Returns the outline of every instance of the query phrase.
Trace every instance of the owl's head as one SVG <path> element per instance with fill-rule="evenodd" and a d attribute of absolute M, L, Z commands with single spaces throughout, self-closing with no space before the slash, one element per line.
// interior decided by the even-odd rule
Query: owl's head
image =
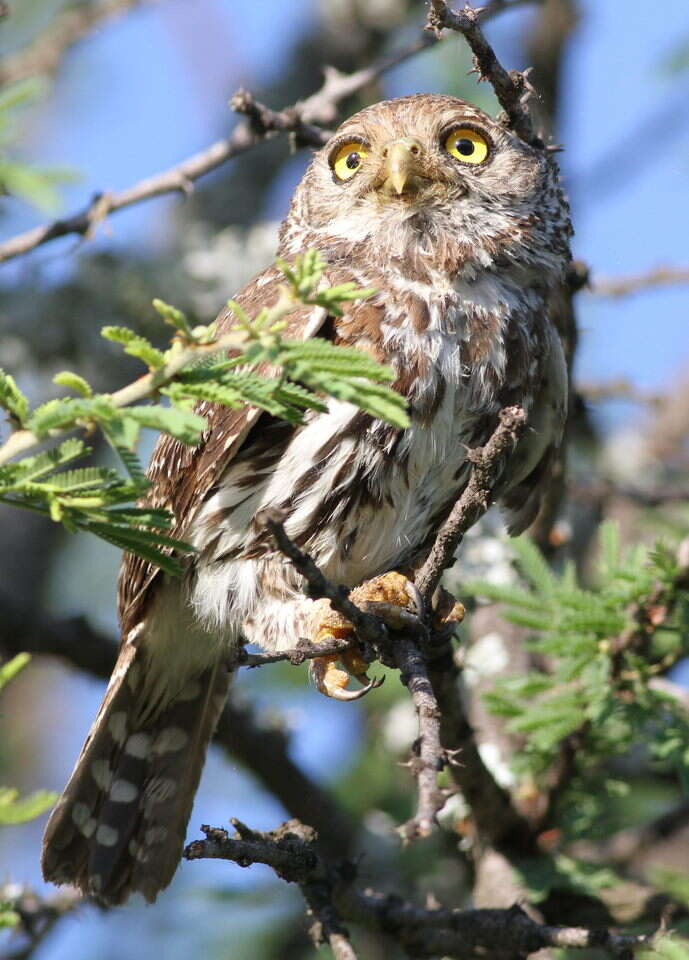
<path fill-rule="evenodd" d="M 410 243 L 425 246 L 428 258 L 440 252 L 445 256 L 450 235 L 465 247 L 499 252 L 528 233 L 532 243 L 547 248 L 552 242 L 551 231 L 561 232 L 567 217 L 553 161 L 541 150 L 530 147 L 478 108 L 460 99 L 442 95 L 421 94 L 375 104 L 348 118 L 315 156 L 295 194 L 282 236 L 284 249 L 295 252 L 307 242 L 319 246 L 346 245 L 349 251 L 362 243 L 384 258 L 403 259 Z"/>

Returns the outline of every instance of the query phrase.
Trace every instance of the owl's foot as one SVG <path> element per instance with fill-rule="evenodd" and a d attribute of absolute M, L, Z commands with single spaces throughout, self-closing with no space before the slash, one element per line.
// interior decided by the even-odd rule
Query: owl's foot
<path fill-rule="evenodd" d="M 396 630 L 418 626 L 418 616 L 421 612 L 418 592 L 411 581 L 398 572 L 391 572 L 365 582 L 351 591 L 350 598 L 360 608 L 378 617 L 389 627 Z M 340 700 L 357 700 L 382 684 L 383 678 L 370 680 L 367 675 L 368 665 L 356 649 L 311 660 L 311 675 L 319 691 L 329 697 Z M 354 637 L 354 628 L 348 619 L 330 608 L 329 601 L 318 601 L 317 624 L 315 634 L 315 643 L 326 643 L 333 639 L 350 639 Z M 348 690 L 347 686 L 351 675 L 364 685 L 359 690 Z M 337 668 L 338 661 L 344 669 Z"/>

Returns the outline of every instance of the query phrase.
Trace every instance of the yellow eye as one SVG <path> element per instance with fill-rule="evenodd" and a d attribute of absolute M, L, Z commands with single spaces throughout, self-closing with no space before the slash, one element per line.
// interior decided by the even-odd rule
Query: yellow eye
<path fill-rule="evenodd" d="M 338 148 L 331 160 L 331 165 L 337 178 L 342 181 L 350 180 L 360 168 L 364 158 L 368 155 L 368 150 L 364 145 L 359 142 L 350 142 L 344 144 Z"/>
<path fill-rule="evenodd" d="M 473 164 L 479 164 L 485 161 L 489 152 L 489 144 L 485 137 L 473 129 L 469 128 L 460 128 L 452 131 L 445 141 L 445 148 L 450 155 L 464 163 Z"/>

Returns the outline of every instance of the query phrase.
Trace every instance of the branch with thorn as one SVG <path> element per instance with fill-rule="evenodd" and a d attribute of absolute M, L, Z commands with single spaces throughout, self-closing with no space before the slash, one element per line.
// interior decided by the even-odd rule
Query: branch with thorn
<path fill-rule="evenodd" d="M 474 58 L 474 66 L 480 80 L 486 80 L 490 82 L 501 105 L 505 112 L 507 125 L 524 141 L 533 147 L 544 148 L 543 141 L 535 134 L 527 100 L 534 92 L 528 80 L 528 72 L 508 71 L 500 64 L 491 45 L 487 41 L 479 23 L 480 12 L 467 5 L 459 12 L 452 11 L 444 0 L 431 0 L 426 28 L 439 38 L 445 28 L 462 34 L 471 48 Z"/>
<path fill-rule="evenodd" d="M 644 935 L 618 935 L 607 930 L 552 926 L 534 921 L 517 905 L 507 909 L 454 910 L 441 908 L 420 908 L 400 897 L 357 886 L 357 866 L 349 861 L 331 862 L 320 856 L 313 830 L 294 819 L 268 834 L 255 831 L 233 819 L 234 835 L 221 828 L 201 827 L 206 839 L 195 840 L 185 848 L 184 857 L 189 860 L 218 859 L 232 861 L 243 867 L 256 863 L 266 864 L 283 880 L 298 884 L 324 941 L 329 943 L 337 960 L 355 960 L 356 955 L 342 921 L 351 921 L 380 930 L 415 957 L 445 956 L 465 960 L 489 956 L 494 960 L 509 960 L 516 956 L 525 956 L 548 947 L 579 949 L 597 947 L 618 960 L 631 960 L 635 948 L 651 942 L 652 938 Z"/>

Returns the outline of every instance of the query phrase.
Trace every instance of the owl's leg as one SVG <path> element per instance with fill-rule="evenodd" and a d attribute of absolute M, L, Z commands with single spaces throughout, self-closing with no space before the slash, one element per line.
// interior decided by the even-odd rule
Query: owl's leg
<path fill-rule="evenodd" d="M 419 612 L 417 591 L 412 582 L 403 575 L 393 571 L 365 582 L 351 591 L 350 598 L 360 608 L 379 617 L 390 628 L 398 630 L 416 623 Z M 370 680 L 367 675 L 368 665 L 356 649 L 315 659 L 311 663 L 311 675 L 319 691 L 329 697 L 340 700 L 357 700 L 382 684 L 382 680 Z M 332 639 L 354 639 L 355 632 L 351 622 L 330 607 L 329 601 L 318 601 L 314 614 L 314 642 L 325 643 Z M 351 675 L 364 685 L 358 690 L 346 689 Z M 337 668 L 338 661 L 344 669 Z"/>

